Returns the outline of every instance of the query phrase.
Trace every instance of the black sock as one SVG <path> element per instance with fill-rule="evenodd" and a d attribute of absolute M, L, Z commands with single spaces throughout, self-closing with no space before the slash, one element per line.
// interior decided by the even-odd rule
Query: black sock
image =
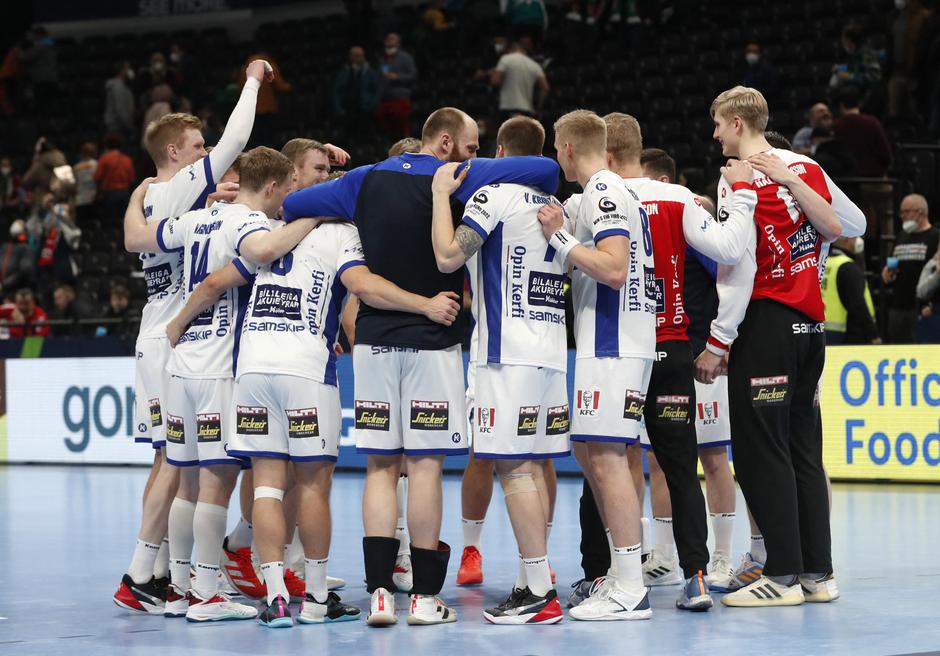
<path fill-rule="evenodd" d="M 423 549 L 410 545 L 413 580 L 412 594 L 437 595 L 444 585 L 450 553 L 450 546 L 440 541 L 437 550 Z"/>
<path fill-rule="evenodd" d="M 367 590 L 370 594 L 379 588 L 384 588 L 392 592 L 397 591 L 392 578 L 400 542 L 397 538 L 380 537 L 363 537 L 363 548 Z"/>

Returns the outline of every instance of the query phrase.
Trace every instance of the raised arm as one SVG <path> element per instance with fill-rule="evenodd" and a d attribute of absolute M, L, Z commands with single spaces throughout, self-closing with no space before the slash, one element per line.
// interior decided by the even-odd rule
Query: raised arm
<path fill-rule="evenodd" d="M 597 242 L 594 250 L 583 246 L 568 232 L 564 229 L 564 211 L 559 205 L 547 204 L 540 209 L 538 215 L 543 231 L 550 244 L 560 256 L 595 280 L 615 289 L 621 289 L 626 281 L 629 265 L 629 237 L 623 234 L 614 234 L 603 238 Z"/>
<path fill-rule="evenodd" d="M 143 203 L 148 188 L 155 178 L 147 178 L 138 186 L 132 194 L 125 213 L 124 222 L 124 237 L 125 249 L 129 252 L 153 252 L 162 250 L 158 241 L 158 232 L 163 222 L 147 223 L 144 213 Z"/>
<path fill-rule="evenodd" d="M 736 264 L 744 255 L 747 244 L 756 240 L 754 213 L 757 203 L 757 196 L 751 184 L 752 170 L 749 163 L 731 159 L 720 171 L 732 190 L 732 203 L 729 217 L 723 224 L 713 219 L 709 213 L 689 195 L 683 214 L 683 233 L 687 242 L 696 250 L 720 263 L 731 265 Z"/>
<path fill-rule="evenodd" d="M 242 264 L 236 260 L 222 268 L 212 273 L 196 286 L 190 294 L 184 307 L 167 325 L 166 332 L 171 348 L 175 347 L 194 319 L 216 303 L 223 292 L 229 289 L 246 284 L 250 281 L 250 276 L 246 276 L 247 272 Z"/>
<path fill-rule="evenodd" d="M 263 81 L 274 81 L 274 72 L 265 60 L 254 60 L 247 66 L 247 77 L 238 102 L 230 115 L 223 133 L 209 157 L 213 181 L 219 180 L 246 146 L 251 134 L 255 117 L 258 92 Z"/>
<path fill-rule="evenodd" d="M 422 315 L 439 324 L 450 326 L 456 319 L 460 309 L 458 301 L 459 297 L 456 293 L 448 291 L 439 293 L 433 299 L 408 292 L 380 276 L 371 273 L 365 265 L 347 267 L 342 273 L 340 277 L 343 284 L 347 289 L 372 307 L 379 309 L 406 312 Z"/>

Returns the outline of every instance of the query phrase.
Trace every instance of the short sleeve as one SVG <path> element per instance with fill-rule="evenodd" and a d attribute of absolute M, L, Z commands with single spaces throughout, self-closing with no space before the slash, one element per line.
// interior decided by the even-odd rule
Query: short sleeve
<path fill-rule="evenodd" d="M 156 237 L 158 245 L 163 252 L 172 252 L 184 250 L 185 242 L 184 221 L 186 214 L 181 217 L 173 218 L 165 218 L 158 224 Z"/>
<path fill-rule="evenodd" d="M 832 202 L 832 196 L 827 182 L 825 173 L 819 165 L 814 162 L 806 161 L 788 165 L 802 180 L 824 199 L 831 204 Z"/>
<path fill-rule="evenodd" d="M 341 276 L 346 269 L 354 266 L 367 265 L 358 230 L 352 225 L 344 226 L 340 237 L 336 263 L 337 271 L 337 277 Z"/>
<path fill-rule="evenodd" d="M 602 181 L 592 182 L 582 197 L 581 203 L 590 203 L 589 226 L 595 245 L 607 237 L 620 236 L 630 238 L 630 233 L 628 215 L 629 211 L 637 211 L 636 202 L 631 200 L 623 184 L 607 184 Z"/>
<path fill-rule="evenodd" d="M 239 272 L 247 282 L 252 283 L 254 282 L 258 266 L 258 265 L 242 257 L 238 257 L 233 259 L 231 263 Z"/>
<path fill-rule="evenodd" d="M 465 208 L 462 223 L 475 231 L 485 241 L 502 217 L 500 192 L 497 185 L 486 185 L 478 190 L 470 199 Z"/>
<path fill-rule="evenodd" d="M 506 59 L 506 55 L 500 56 L 500 58 L 496 66 L 496 70 L 504 73 L 508 69 L 508 65 Z"/>
<path fill-rule="evenodd" d="M 270 225 L 268 219 L 263 213 L 257 212 L 251 212 L 245 218 L 235 219 L 236 223 L 235 230 L 235 252 L 240 256 L 240 247 L 244 239 L 252 234 L 260 232 L 270 232 Z"/>

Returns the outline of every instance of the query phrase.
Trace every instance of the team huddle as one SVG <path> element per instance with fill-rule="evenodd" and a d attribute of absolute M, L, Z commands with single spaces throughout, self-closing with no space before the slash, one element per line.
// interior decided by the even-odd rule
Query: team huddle
<path fill-rule="evenodd" d="M 532 117 L 511 117 L 499 127 L 495 159 L 475 158 L 479 137 L 475 121 L 455 107 L 431 113 L 419 139 L 399 141 L 384 161 L 331 177 L 329 167 L 349 161 L 342 148 L 295 138 L 279 152 L 261 146 L 243 153 L 251 132 L 258 88 L 273 75 L 260 59 L 247 66 L 248 79 L 219 143 L 208 154 L 197 118 L 173 113 L 150 123 L 144 140 L 158 172 L 134 191 L 125 215 L 125 247 L 141 254 L 148 296 L 137 344 L 137 440 L 156 450 L 134 556 L 113 600 L 128 609 L 198 622 L 255 618 L 268 627 L 357 620 L 362 612 L 339 598 L 343 580 L 326 575 L 331 538 L 330 491 L 342 424 L 336 366 L 341 326 L 353 348 L 356 449 L 368 456 L 363 502 L 363 556 L 371 626 L 397 623 L 395 592 L 410 593 L 408 624 L 454 623 L 458 614 L 441 599 L 451 548 L 441 540 L 443 459 L 471 453 L 463 484 L 463 551 L 457 585 L 482 584 L 481 530 L 496 473 L 503 492 L 519 554 L 516 583 L 505 601 L 483 613 L 494 624 L 551 624 L 564 618 L 547 549 L 555 496 L 553 459 L 574 454 L 585 475 L 581 520 L 584 577 L 566 598 L 570 618 L 582 620 L 650 619 L 649 586 L 680 584 L 676 608 L 705 612 L 719 591 L 726 606 L 769 606 L 831 601 L 839 597 L 831 559 L 827 476 L 822 465 L 818 388 L 824 357 L 823 311 L 819 283 L 831 240 L 863 233 L 865 217 L 813 160 L 767 142 L 767 103 L 758 91 L 738 86 L 717 96 L 710 109 L 727 164 L 722 168 L 716 207 L 677 184 L 644 154 L 639 123 L 630 115 L 572 111 L 553 125 L 557 161 L 542 156 L 546 129 Z M 738 568 L 730 564 L 735 492 L 727 457 L 728 443 L 751 517 L 752 544 Z M 718 304 L 700 344 L 690 339 L 687 300 L 698 291 L 685 276 L 697 266 Z M 566 294 L 569 284 L 574 312 L 575 365 L 573 398 L 567 392 Z M 656 546 L 650 551 L 650 522 L 642 516 L 642 447 L 648 450 Z M 460 343 L 464 282 L 474 323 L 466 385 Z M 241 472 L 240 522 L 226 535 L 227 509 Z M 555 198 L 560 174 L 582 189 L 562 204 Z M 706 474 L 708 510 L 696 470 L 700 457 Z M 711 557 L 707 545 L 709 513 L 716 540 Z M 232 601 L 230 588 L 262 606 Z"/>

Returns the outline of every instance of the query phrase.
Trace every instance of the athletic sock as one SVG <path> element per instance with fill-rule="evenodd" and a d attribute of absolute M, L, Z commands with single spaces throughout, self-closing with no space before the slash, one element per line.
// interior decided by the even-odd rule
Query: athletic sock
<path fill-rule="evenodd" d="M 154 565 L 153 575 L 157 579 L 166 578 L 168 575 L 169 569 L 169 543 L 168 538 L 165 537 L 161 542 Z"/>
<path fill-rule="evenodd" d="M 136 543 L 132 559 L 127 571 L 128 574 L 133 581 L 138 584 L 142 584 L 148 582 L 153 577 L 154 566 L 158 553 L 160 549 L 160 545 L 146 542 L 142 540 L 138 539 Z"/>
<path fill-rule="evenodd" d="M 547 544 L 550 537 L 551 531 L 553 526 L 553 522 L 550 521 L 546 523 L 546 544 Z"/>
<path fill-rule="evenodd" d="M 243 548 L 251 546 L 253 535 L 252 525 L 243 518 L 239 518 L 239 520 L 235 527 L 227 537 L 227 542 L 229 550 L 233 552 Z"/>
<path fill-rule="evenodd" d="M 651 549 L 650 547 L 651 527 L 649 518 L 645 517 L 641 517 L 641 553 L 644 557 L 649 554 Z"/>
<path fill-rule="evenodd" d="M 407 477 L 400 476 L 397 484 L 396 491 L 398 515 L 395 536 L 399 541 L 398 556 L 409 555 L 410 538 L 406 527 L 406 507 L 408 492 L 408 482 Z"/>
<path fill-rule="evenodd" d="M 479 551 L 481 547 L 481 535 L 485 519 L 477 520 L 462 518 L 463 539 L 464 547 L 474 546 Z"/>
<path fill-rule="evenodd" d="M 676 549 L 673 530 L 672 517 L 654 517 L 656 538 L 655 549 L 661 556 L 670 560 L 675 560 L 676 556 Z"/>
<path fill-rule="evenodd" d="M 184 593 L 190 589 L 191 585 L 190 570 L 194 541 L 194 517 L 196 504 L 180 498 L 175 498 L 171 506 L 168 518 L 168 528 L 170 567 L 171 582 Z"/>
<path fill-rule="evenodd" d="M 715 540 L 714 552 L 722 554 L 727 557 L 731 555 L 731 547 L 734 524 L 736 515 L 733 511 L 729 513 L 710 513 L 710 516 Z"/>
<path fill-rule="evenodd" d="M 788 587 L 791 586 L 796 585 L 799 579 L 798 575 L 784 575 L 780 576 L 768 576 L 767 578 L 773 582 L 779 585 Z"/>
<path fill-rule="evenodd" d="M 637 592 L 644 588 L 641 563 L 641 544 L 636 544 L 631 546 L 621 547 L 613 547 L 613 559 L 616 563 L 615 570 L 615 578 L 622 589 L 632 592 Z"/>
<path fill-rule="evenodd" d="M 328 594 L 327 581 L 327 569 L 328 557 L 321 560 L 317 559 L 305 559 L 305 572 L 306 592 L 311 595 L 319 603 L 325 603 Z"/>
<path fill-rule="evenodd" d="M 761 535 L 752 535 L 750 541 L 750 553 L 752 560 L 761 563 L 766 563 L 766 549 L 763 536 Z"/>
<path fill-rule="evenodd" d="M 518 562 L 517 577 L 514 585 L 514 589 L 524 589 L 527 585 L 527 577 L 524 560 L 520 554 L 518 558 Z"/>
<path fill-rule="evenodd" d="M 533 595 L 543 597 L 552 589 L 550 570 L 547 557 L 545 556 L 528 559 L 523 559 L 525 574 L 528 586 Z"/>
<path fill-rule="evenodd" d="M 304 564 L 305 558 L 303 545 L 299 537 L 299 530 L 295 525 L 291 542 L 285 547 L 285 567 L 291 569 L 297 574 L 302 574 L 304 570 Z"/>
<path fill-rule="evenodd" d="M 220 569 L 221 546 L 224 539 L 227 514 L 227 507 L 203 502 L 197 502 L 193 522 L 195 540 L 194 545 L 194 556 L 196 573 L 195 588 L 198 595 L 204 599 L 212 597 L 218 590 L 218 577 Z"/>
<path fill-rule="evenodd" d="M 608 576 L 617 577 L 617 561 L 615 557 L 615 549 L 611 533 L 609 528 L 605 528 L 605 533 L 610 553 L 610 566 L 608 572 Z"/>
<path fill-rule="evenodd" d="M 285 601 L 289 602 L 289 597 L 284 580 L 284 565 L 282 561 L 273 561 L 261 564 L 261 571 L 267 591 L 267 603 L 271 604 L 277 596 L 282 596 Z"/>

